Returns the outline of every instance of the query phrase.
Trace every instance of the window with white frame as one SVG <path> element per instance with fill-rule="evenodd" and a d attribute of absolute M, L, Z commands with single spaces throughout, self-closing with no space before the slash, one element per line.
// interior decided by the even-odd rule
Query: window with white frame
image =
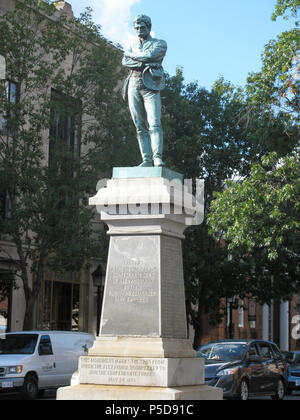
<path fill-rule="evenodd" d="M 239 328 L 244 328 L 244 302 L 243 300 L 239 300 L 238 315 L 238 324 Z"/>
<path fill-rule="evenodd" d="M 10 124 L 13 123 L 13 118 L 11 118 L 13 111 L 13 107 L 17 102 L 17 83 L 14 82 L 6 79 L 5 84 L 5 94 L 4 109 L 2 114 L 1 123 L 2 132 L 5 134 L 9 134 L 11 130 Z"/>

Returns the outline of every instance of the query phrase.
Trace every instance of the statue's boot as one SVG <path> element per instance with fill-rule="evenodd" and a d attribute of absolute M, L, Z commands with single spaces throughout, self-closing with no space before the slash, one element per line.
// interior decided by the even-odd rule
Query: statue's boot
<path fill-rule="evenodd" d="M 163 137 L 162 130 L 151 130 L 150 133 L 151 140 L 152 154 L 153 158 L 154 166 L 159 167 L 165 166 L 165 164 L 162 159 L 163 145 Z"/>
<path fill-rule="evenodd" d="M 142 135 L 138 135 L 138 141 L 143 162 L 138 166 L 143 167 L 152 167 L 152 152 L 149 135 L 148 134 L 144 134 Z"/>

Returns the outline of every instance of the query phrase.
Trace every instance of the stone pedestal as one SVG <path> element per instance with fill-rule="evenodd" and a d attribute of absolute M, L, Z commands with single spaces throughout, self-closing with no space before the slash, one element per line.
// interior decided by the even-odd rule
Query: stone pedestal
<path fill-rule="evenodd" d="M 210 400 L 214 401 L 223 399 L 223 391 L 218 388 L 213 388 L 205 385 L 197 386 L 189 386 L 173 388 L 157 387 L 146 387 L 94 385 L 86 385 L 80 384 L 72 387 L 60 388 L 57 393 L 57 400 L 85 400 L 89 401 L 93 400 L 118 401 L 124 401 L 128 400 L 135 401 L 139 400 L 143 401 L 147 400 L 152 401 L 189 401 L 193 400 L 198 401 L 205 401 Z"/>
<path fill-rule="evenodd" d="M 164 168 L 115 168 L 112 180 L 108 180 L 107 187 L 99 190 L 96 196 L 90 199 L 90 204 L 96 206 L 101 218 L 109 226 L 110 243 L 100 333 L 87 357 L 81 357 L 79 364 L 79 385 L 58 389 L 58 399 L 139 400 L 147 400 L 222 399 L 222 390 L 204 386 L 204 365 L 202 359 L 198 359 L 187 336 L 187 328 L 181 242 L 188 219 L 194 217 L 195 203 L 191 194 L 183 185 L 183 180 L 181 175 Z M 203 203 L 198 203 L 197 211 L 203 208 Z"/>

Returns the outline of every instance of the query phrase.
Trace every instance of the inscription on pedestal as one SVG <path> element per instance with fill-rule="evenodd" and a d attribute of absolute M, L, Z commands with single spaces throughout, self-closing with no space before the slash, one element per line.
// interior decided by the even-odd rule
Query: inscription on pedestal
<path fill-rule="evenodd" d="M 149 298 L 157 296 L 157 290 L 154 289 L 156 283 L 157 269 L 145 266 L 141 261 L 129 261 L 124 259 L 123 264 L 111 267 L 110 272 L 112 288 L 108 293 L 109 297 L 117 304 L 132 303 L 149 303 Z"/>
<path fill-rule="evenodd" d="M 111 237 L 110 246 L 103 311 L 100 333 L 101 335 L 124 336 L 132 335 L 153 336 L 159 336 L 159 262 L 159 237 L 139 236 L 133 236 L 129 237 Z"/>
<path fill-rule="evenodd" d="M 127 385 L 131 385 L 146 384 L 150 386 L 155 384 L 156 382 L 155 378 L 167 372 L 167 359 L 148 359 L 112 358 L 82 358 L 80 371 L 81 375 L 81 382 L 87 380 L 92 383 L 104 384 Z"/>
<path fill-rule="evenodd" d="M 160 387 L 175 386 L 186 386 L 204 383 L 204 362 L 200 359 L 178 359 L 156 358 L 132 358 L 102 357 L 89 357 L 85 356 L 80 358 L 79 366 L 80 378 L 80 383 L 85 384 L 112 385 L 143 386 L 156 386 Z"/>

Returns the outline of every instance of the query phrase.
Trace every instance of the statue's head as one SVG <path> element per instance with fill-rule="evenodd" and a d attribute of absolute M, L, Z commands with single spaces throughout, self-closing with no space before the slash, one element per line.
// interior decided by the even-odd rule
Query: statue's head
<path fill-rule="evenodd" d="M 140 15 L 136 16 L 133 22 L 134 27 L 139 37 L 144 39 L 148 37 L 151 31 L 152 26 L 151 19 L 151 18 L 145 15 Z"/>

